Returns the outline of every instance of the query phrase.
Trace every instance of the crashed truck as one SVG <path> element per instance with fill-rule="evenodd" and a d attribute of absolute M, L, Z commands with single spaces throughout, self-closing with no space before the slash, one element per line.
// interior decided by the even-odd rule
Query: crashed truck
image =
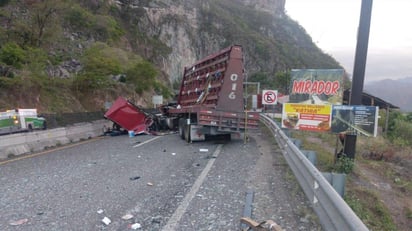
<path fill-rule="evenodd" d="M 132 131 L 135 133 L 155 133 L 165 129 L 170 130 L 177 131 L 182 138 L 188 142 L 205 140 L 209 137 L 218 136 L 229 140 L 233 136 L 239 138 L 249 129 L 257 129 L 259 122 L 259 113 L 245 110 L 245 105 L 243 91 L 244 72 L 242 46 L 234 45 L 210 55 L 198 61 L 189 67 L 185 67 L 181 83 L 176 102 L 160 106 L 157 112 L 149 112 L 121 97 L 118 98 L 104 116 L 116 125 L 128 131 Z"/>

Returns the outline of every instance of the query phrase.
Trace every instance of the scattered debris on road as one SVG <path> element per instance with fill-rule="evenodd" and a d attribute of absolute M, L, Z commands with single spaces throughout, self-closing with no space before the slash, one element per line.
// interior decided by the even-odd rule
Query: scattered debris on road
<path fill-rule="evenodd" d="M 249 226 L 249 228 L 244 230 L 263 231 L 285 231 L 279 225 L 272 220 L 268 220 L 261 222 L 257 222 L 249 218 L 245 217 L 242 217 L 240 221 L 245 224 Z"/>
<path fill-rule="evenodd" d="M 134 217 L 132 214 L 125 214 L 127 215 L 122 216 L 123 221 L 124 220 L 128 220 Z"/>
<path fill-rule="evenodd" d="M 26 218 L 22 219 L 19 220 L 10 222 L 9 224 L 13 226 L 17 226 L 27 223 L 29 220 Z"/>
<path fill-rule="evenodd" d="M 142 227 L 141 224 L 137 223 L 133 223 L 135 224 L 131 224 L 130 228 L 134 230 L 139 229 Z"/>
<path fill-rule="evenodd" d="M 104 217 L 102 220 L 102 221 L 105 225 L 109 225 L 111 222 L 111 221 L 108 217 Z"/>

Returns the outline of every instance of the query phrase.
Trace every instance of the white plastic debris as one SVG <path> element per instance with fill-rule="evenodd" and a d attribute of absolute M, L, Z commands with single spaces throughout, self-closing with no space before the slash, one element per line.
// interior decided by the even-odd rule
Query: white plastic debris
<path fill-rule="evenodd" d="M 177 155 L 175 154 L 177 153 L 172 153 L 173 156 Z"/>
<path fill-rule="evenodd" d="M 154 184 L 150 182 L 148 182 L 147 185 L 149 186 L 153 186 Z"/>
<path fill-rule="evenodd" d="M 28 222 L 28 219 L 24 218 L 26 219 L 22 219 L 15 221 L 10 222 L 9 224 L 13 226 L 16 226 L 24 224 Z"/>
<path fill-rule="evenodd" d="M 101 209 L 97 210 L 98 215 L 99 214 L 101 214 L 105 211 L 102 209 Z"/>
<path fill-rule="evenodd" d="M 140 229 L 142 227 L 141 224 L 137 223 L 135 223 L 131 225 L 131 227 L 133 230 Z"/>
<path fill-rule="evenodd" d="M 208 152 L 208 149 L 201 149 L 198 151 L 203 152 Z"/>
<path fill-rule="evenodd" d="M 127 214 L 123 216 L 122 217 L 123 220 L 128 220 L 134 217 L 133 216 L 132 214 Z"/>
<path fill-rule="evenodd" d="M 105 225 L 109 225 L 111 222 L 111 221 L 108 217 L 104 217 L 102 220 L 102 221 Z"/>

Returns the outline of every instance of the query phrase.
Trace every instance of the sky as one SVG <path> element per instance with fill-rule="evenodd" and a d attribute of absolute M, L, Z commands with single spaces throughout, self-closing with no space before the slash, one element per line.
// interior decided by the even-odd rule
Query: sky
<path fill-rule="evenodd" d="M 412 77 L 412 28 L 410 24 L 412 21 L 412 0 L 374 0 L 372 6 L 372 12 L 368 51 L 365 73 L 365 82 L 369 82 L 386 79 L 399 79 L 407 77 Z M 344 68 L 349 75 L 352 77 L 357 39 L 357 29 L 359 25 L 362 0 L 286 0 L 286 12 L 289 16 L 300 24 L 312 38 L 313 42 L 322 50 L 336 59 Z"/>

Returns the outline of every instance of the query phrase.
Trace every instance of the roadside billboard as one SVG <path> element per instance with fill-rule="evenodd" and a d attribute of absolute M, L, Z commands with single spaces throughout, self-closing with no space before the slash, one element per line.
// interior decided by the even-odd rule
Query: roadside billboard
<path fill-rule="evenodd" d="M 323 105 L 306 104 L 286 103 L 283 104 L 282 123 L 282 128 L 286 128 L 299 130 L 312 131 L 330 131 L 331 125 L 331 111 L 332 105 L 327 104 Z"/>
<path fill-rule="evenodd" d="M 343 105 L 334 105 L 332 108 L 332 116 L 331 133 L 358 133 L 362 134 L 366 136 L 372 136 L 376 137 L 377 135 L 378 120 L 379 108 L 376 106 L 365 106 Z"/>
<path fill-rule="evenodd" d="M 326 104 L 341 105 L 343 98 L 343 93 L 344 69 L 292 69 L 291 72 L 290 95 L 289 102 L 291 103 L 314 104 Z"/>

